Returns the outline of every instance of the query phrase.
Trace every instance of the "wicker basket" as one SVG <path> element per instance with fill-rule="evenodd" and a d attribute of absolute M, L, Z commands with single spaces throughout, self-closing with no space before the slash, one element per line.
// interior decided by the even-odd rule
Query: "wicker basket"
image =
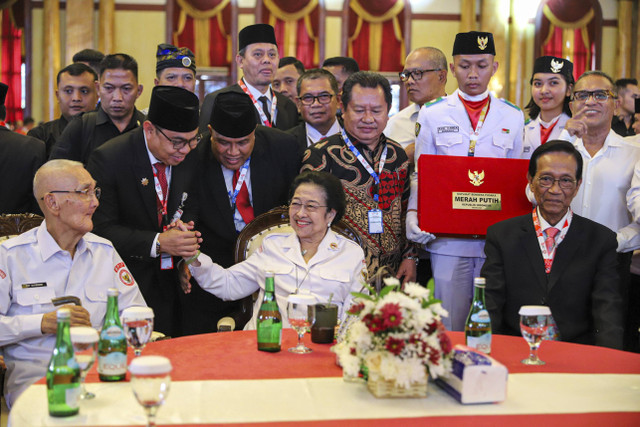
<path fill-rule="evenodd" d="M 426 371 L 423 378 L 416 382 L 414 382 L 407 388 L 399 386 L 395 381 L 384 379 L 377 369 L 373 369 L 369 368 L 367 386 L 369 390 L 375 397 L 382 398 L 387 398 L 391 397 L 396 398 L 403 398 L 414 397 L 418 398 L 427 396 L 427 383 L 428 377 Z"/>

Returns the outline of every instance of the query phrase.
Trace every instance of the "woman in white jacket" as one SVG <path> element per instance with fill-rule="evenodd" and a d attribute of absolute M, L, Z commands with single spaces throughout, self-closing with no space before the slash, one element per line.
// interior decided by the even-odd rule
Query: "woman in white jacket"
<path fill-rule="evenodd" d="M 190 272 L 202 288 L 224 300 L 237 300 L 260 290 L 258 301 L 262 300 L 266 271 L 275 272 L 275 287 L 276 299 L 283 318 L 283 327 L 289 327 L 285 302 L 290 294 L 297 293 L 314 296 L 317 303 L 327 303 L 329 299 L 339 307 L 339 317 L 343 318 L 351 303 L 351 292 L 361 291 L 366 269 L 363 250 L 355 242 L 332 231 L 330 227 L 332 222 L 340 219 L 344 213 L 346 201 L 340 180 L 328 173 L 311 171 L 300 174 L 293 182 L 289 210 L 290 224 L 293 230 L 272 233 L 265 237 L 260 248 L 246 260 L 226 269 L 216 264 L 206 255 L 200 254 L 197 260 L 189 265 Z M 254 310 L 253 316 L 244 329 L 255 329 L 258 310 Z"/>
<path fill-rule="evenodd" d="M 569 106 L 571 91 L 575 81 L 573 75 L 573 65 L 571 61 L 561 58 L 550 56 L 536 58 L 531 79 L 531 99 L 525 108 L 528 112 L 530 119 L 525 125 L 524 134 L 523 157 L 528 159 L 537 147 L 549 140 L 557 139 L 571 115 Z"/>

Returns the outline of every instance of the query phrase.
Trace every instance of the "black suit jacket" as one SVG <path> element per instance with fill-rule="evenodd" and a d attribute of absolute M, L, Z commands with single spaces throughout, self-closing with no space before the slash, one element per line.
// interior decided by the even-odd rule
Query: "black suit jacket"
<path fill-rule="evenodd" d="M 290 99 L 276 91 L 274 91 L 276 98 L 276 107 L 277 111 L 275 121 L 275 129 L 287 130 L 295 126 L 298 122 L 298 113 L 296 105 Z M 208 130 L 207 126 L 210 122 L 212 112 L 216 97 L 220 93 L 231 91 L 240 93 L 244 93 L 237 83 L 232 85 L 211 93 L 205 96 L 201 109 L 199 130 L 202 134 Z M 257 110 L 255 111 L 258 123 L 262 123 Z"/>
<path fill-rule="evenodd" d="M 144 140 L 142 126 L 115 138 L 98 147 L 91 155 L 87 168 L 102 189 L 100 204 L 94 215 L 95 233 L 110 240 L 132 272 L 148 305 L 155 310 L 155 329 L 173 336 L 181 335 L 178 299 L 180 294 L 176 268 L 169 270 L 160 270 L 160 258 L 151 258 L 150 253 L 156 234 L 163 231 L 158 223 L 157 208 L 157 196 L 154 186 L 153 170 L 149 159 Z M 167 209 L 169 222 L 173 218 L 176 212 L 184 207 L 183 199 L 188 198 L 188 192 L 196 161 L 196 154 L 191 152 L 181 164 L 172 167 Z M 179 259 L 174 257 L 174 267 Z"/>
<path fill-rule="evenodd" d="M 234 251 L 237 238 L 233 216 L 221 166 L 212 153 L 210 141 L 205 138 L 196 149 L 199 161 L 198 170 L 186 205 L 184 219 L 195 221 L 197 230 L 202 233 L 201 251 L 211 257 L 213 261 L 226 268 L 234 265 Z M 298 152 L 294 138 L 281 131 L 262 126 L 256 128 L 255 144 L 251 155 L 250 168 L 250 176 L 254 215 L 257 216 L 273 208 L 287 203 L 289 189 L 301 166 L 301 158 Z M 238 311 L 240 303 L 223 301 L 203 290 L 198 286 L 193 286 L 191 294 L 187 296 L 189 303 L 183 310 L 190 326 L 188 333 L 202 333 L 215 331 L 215 326 L 220 318 Z M 249 317 L 241 320 L 247 321 Z M 244 325 L 236 325 L 240 328 Z"/>
<path fill-rule="evenodd" d="M 308 142 L 306 130 L 306 124 L 304 121 L 293 127 L 285 132 L 295 137 L 298 145 L 298 149 L 299 149 L 302 156 L 308 147 Z"/>
<path fill-rule="evenodd" d="M 622 300 L 620 294 L 616 255 L 617 242 L 615 233 L 600 224 L 574 214 L 572 222 L 564 239 L 557 248 L 551 271 L 547 276 L 544 269 L 544 262 L 534 228 L 532 215 L 528 214 L 500 222 L 488 228 L 485 251 L 487 257 L 481 273 L 486 279 L 486 302 L 491 318 L 493 333 L 520 335 L 518 311 L 522 305 L 548 305 L 559 329 L 560 337 L 563 341 L 600 345 L 615 348 L 622 348 Z"/>
<path fill-rule="evenodd" d="M 0 126 L 0 213 L 41 213 L 33 194 L 33 179 L 36 171 L 46 160 L 45 143 L 35 138 L 19 134 L 11 131 L 4 126 Z"/>

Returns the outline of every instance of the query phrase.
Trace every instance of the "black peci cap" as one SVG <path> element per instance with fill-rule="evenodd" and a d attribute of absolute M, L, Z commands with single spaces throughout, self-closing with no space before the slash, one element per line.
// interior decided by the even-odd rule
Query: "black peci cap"
<path fill-rule="evenodd" d="M 267 24 L 255 24 L 243 28 L 239 34 L 239 43 L 238 50 L 241 50 L 254 43 L 269 43 L 277 45 L 274 28 Z"/>
<path fill-rule="evenodd" d="M 565 77 L 566 81 L 570 84 L 576 83 L 573 74 L 573 63 L 567 59 L 551 56 L 537 57 L 534 63 L 533 71 L 530 83 L 531 84 L 533 80 L 533 75 L 536 73 L 549 73 L 560 74 Z"/>
<path fill-rule="evenodd" d="M 152 91 L 150 103 L 147 118 L 151 123 L 164 129 L 176 132 L 190 132 L 198 128 L 199 116 L 199 101 L 197 96 L 193 93 L 189 91 L 178 87 L 168 86 L 155 86 Z"/>
<path fill-rule="evenodd" d="M 250 97 L 244 93 L 232 92 L 225 92 L 217 95 L 210 120 L 211 127 L 218 133 L 229 138 L 240 138 L 248 135 L 255 130 L 257 125 L 256 110 Z"/>
<path fill-rule="evenodd" d="M 452 56 L 459 55 L 488 54 L 495 55 L 495 47 L 492 33 L 471 31 L 466 33 L 458 33 L 456 36 L 453 48 Z"/>

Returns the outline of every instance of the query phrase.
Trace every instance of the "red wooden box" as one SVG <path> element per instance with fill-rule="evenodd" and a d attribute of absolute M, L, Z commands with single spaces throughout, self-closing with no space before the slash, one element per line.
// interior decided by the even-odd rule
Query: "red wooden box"
<path fill-rule="evenodd" d="M 532 210 L 532 205 L 527 199 L 525 193 L 529 160 L 435 155 L 421 155 L 418 161 L 418 214 L 420 229 L 441 236 L 472 237 L 481 237 L 485 235 L 487 227 L 502 220 L 528 213 Z"/>

